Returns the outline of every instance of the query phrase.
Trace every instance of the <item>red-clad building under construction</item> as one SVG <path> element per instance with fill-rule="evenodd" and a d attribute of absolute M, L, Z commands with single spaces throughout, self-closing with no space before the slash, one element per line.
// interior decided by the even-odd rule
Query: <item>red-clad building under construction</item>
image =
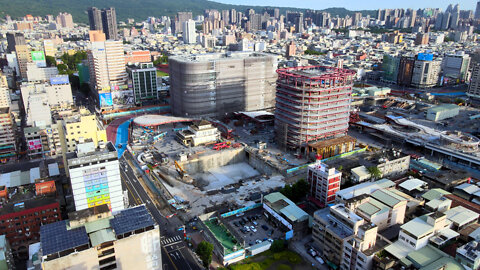
<path fill-rule="evenodd" d="M 275 128 L 277 143 L 287 149 L 296 150 L 300 148 L 301 152 L 305 152 L 307 144 L 314 141 L 342 136 L 347 133 L 348 127 L 353 80 L 356 72 L 351 70 L 320 66 L 307 66 L 303 67 L 287 68 L 277 70 L 278 75 L 276 97 Z"/>

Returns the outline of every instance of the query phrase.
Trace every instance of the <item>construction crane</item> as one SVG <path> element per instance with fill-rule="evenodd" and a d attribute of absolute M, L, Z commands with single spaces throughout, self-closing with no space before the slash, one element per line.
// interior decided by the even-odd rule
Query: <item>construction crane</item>
<path fill-rule="evenodd" d="M 181 177 L 182 179 L 186 177 L 187 175 L 188 177 L 188 175 L 184 169 L 182 167 L 177 161 L 174 161 L 175 167 L 177 171 Z"/>

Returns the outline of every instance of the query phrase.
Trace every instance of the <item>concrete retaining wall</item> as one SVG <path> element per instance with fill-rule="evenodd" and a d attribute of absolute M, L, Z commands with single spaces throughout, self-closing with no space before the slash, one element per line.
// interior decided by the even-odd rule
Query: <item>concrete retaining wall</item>
<path fill-rule="evenodd" d="M 267 175 L 271 175 L 279 172 L 269 164 L 264 161 L 258 157 L 255 153 L 251 152 L 248 151 L 248 159 L 247 157 L 248 164 L 261 173 Z"/>
<path fill-rule="evenodd" d="M 190 174 L 203 173 L 208 172 L 208 170 L 228 165 L 244 162 L 245 160 L 245 152 L 243 147 L 238 147 L 240 148 L 236 148 L 221 150 L 211 154 L 201 156 L 195 159 L 189 160 L 181 164 L 184 169 Z"/>

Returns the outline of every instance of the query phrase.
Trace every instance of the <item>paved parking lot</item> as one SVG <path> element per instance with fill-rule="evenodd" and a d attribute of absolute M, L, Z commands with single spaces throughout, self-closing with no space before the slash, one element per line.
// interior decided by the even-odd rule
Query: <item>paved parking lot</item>
<path fill-rule="evenodd" d="M 233 229 L 240 235 L 245 242 L 245 247 L 251 246 L 255 244 L 257 240 L 263 241 L 265 239 L 270 239 L 274 240 L 279 239 L 285 239 L 285 232 L 279 228 L 275 228 L 272 223 L 268 221 L 266 217 L 263 214 L 263 209 L 256 209 L 251 211 L 245 212 L 244 215 L 238 217 L 233 215 L 224 222 L 228 222 Z M 240 231 L 246 226 L 248 226 L 250 231 L 248 232 L 244 232 Z M 244 225 L 238 224 L 242 219 L 247 221 Z M 251 226 L 255 228 L 256 232 L 252 231 Z M 267 230 L 261 227 L 266 226 Z M 249 216 L 252 221 L 248 221 Z M 253 219 L 256 215 L 257 219 Z M 257 224 L 255 226 L 254 222 Z"/>

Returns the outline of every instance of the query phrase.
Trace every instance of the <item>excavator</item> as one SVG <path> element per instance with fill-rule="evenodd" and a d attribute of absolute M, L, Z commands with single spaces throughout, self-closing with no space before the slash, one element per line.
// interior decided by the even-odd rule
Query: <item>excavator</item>
<path fill-rule="evenodd" d="M 176 161 L 174 161 L 175 167 L 177 171 L 182 179 L 188 176 L 187 172 L 183 169 L 181 165 Z"/>

